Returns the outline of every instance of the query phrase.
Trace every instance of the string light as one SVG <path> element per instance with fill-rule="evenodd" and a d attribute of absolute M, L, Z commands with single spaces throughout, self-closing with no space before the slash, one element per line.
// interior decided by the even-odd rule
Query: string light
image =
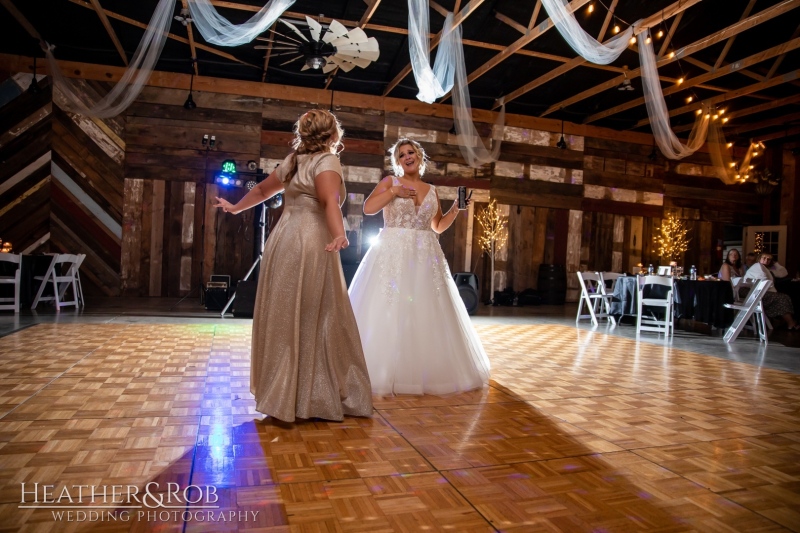
<path fill-rule="evenodd" d="M 691 103 L 693 101 L 693 97 L 691 96 L 690 96 L 686 98 L 686 102 L 688 103 Z"/>
<path fill-rule="evenodd" d="M 749 169 L 754 169 L 754 165 L 749 165 Z"/>
<path fill-rule="evenodd" d="M 651 38 L 648 36 L 645 41 L 647 45 L 651 43 Z"/>
<path fill-rule="evenodd" d="M 620 31 L 620 27 L 619 25 L 615 25 L 613 29 L 613 33 L 616 34 L 618 34 Z"/>
<path fill-rule="evenodd" d="M 682 84 L 684 82 L 684 78 L 682 77 L 678 79 L 677 82 L 678 85 Z"/>
<path fill-rule="evenodd" d="M 731 162 L 730 165 L 730 167 L 734 167 L 736 166 L 735 162 Z"/>
<path fill-rule="evenodd" d="M 663 30 L 659 30 L 657 33 L 657 38 L 659 38 L 663 37 L 664 33 Z"/>
<path fill-rule="evenodd" d="M 675 53 L 676 52 L 672 51 L 668 54 L 668 58 L 672 59 L 673 57 L 674 59 L 675 54 Z"/>
<path fill-rule="evenodd" d="M 752 157 L 757 157 L 759 154 L 759 152 L 753 152 L 752 155 Z"/>
<path fill-rule="evenodd" d="M 635 36 L 630 39 L 630 43 L 631 45 L 636 44 L 637 40 Z"/>
<path fill-rule="evenodd" d="M 726 109 L 723 109 L 719 111 L 720 116 L 721 115 L 725 113 Z"/>
<path fill-rule="evenodd" d="M 729 119 L 726 117 L 724 118 L 723 118 L 722 122 L 725 123 L 727 123 Z"/>
<path fill-rule="evenodd" d="M 712 118 L 714 119 L 712 120 L 716 120 L 720 117 L 719 116 L 718 114 L 714 114 Z"/>
<path fill-rule="evenodd" d="M 697 111 L 696 109 L 696 114 L 699 115 L 703 112 L 701 111 L 703 110 L 699 109 Z"/>
<path fill-rule="evenodd" d="M 728 142 L 726 146 L 728 147 L 726 148 L 730 148 L 734 145 L 733 144 L 732 142 Z"/>
<path fill-rule="evenodd" d="M 594 10 L 594 5 L 591 3 L 590 3 L 587 9 L 588 13 L 591 14 Z"/>
<path fill-rule="evenodd" d="M 707 119 L 711 118 L 710 117 L 710 113 L 709 113 L 707 114 L 706 114 L 704 118 Z"/>

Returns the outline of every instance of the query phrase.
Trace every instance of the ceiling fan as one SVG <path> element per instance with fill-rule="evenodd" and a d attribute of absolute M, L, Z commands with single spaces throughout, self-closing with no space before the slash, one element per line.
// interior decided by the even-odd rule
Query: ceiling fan
<path fill-rule="evenodd" d="M 338 67 L 347 72 L 357 66 L 363 68 L 379 58 L 379 48 L 377 40 L 373 37 L 368 37 L 360 27 L 349 30 L 335 19 L 325 28 L 318 22 L 306 15 L 308 37 L 293 24 L 283 19 L 277 19 L 290 29 L 293 35 L 284 35 L 275 30 L 274 34 L 282 39 L 273 40 L 258 38 L 260 40 L 269 42 L 273 51 L 279 52 L 271 56 L 293 56 L 279 66 L 283 66 L 304 58 L 304 65 L 300 70 L 319 69 L 327 73 Z M 266 49 L 270 46 L 255 46 L 256 49 Z"/>

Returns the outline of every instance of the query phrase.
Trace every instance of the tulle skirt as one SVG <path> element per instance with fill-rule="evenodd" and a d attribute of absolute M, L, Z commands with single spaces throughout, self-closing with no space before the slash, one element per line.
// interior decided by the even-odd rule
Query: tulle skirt
<path fill-rule="evenodd" d="M 442 395 L 479 388 L 488 383 L 490 364 L 482 345 L 471 323 L 434 232 L 399 228 L 384 228 L 377 243 L 366 254 L 350 286 L 349 293 L 358 326 L 373 392 L 380 395 L 397 394 L 429 394 Z"/>

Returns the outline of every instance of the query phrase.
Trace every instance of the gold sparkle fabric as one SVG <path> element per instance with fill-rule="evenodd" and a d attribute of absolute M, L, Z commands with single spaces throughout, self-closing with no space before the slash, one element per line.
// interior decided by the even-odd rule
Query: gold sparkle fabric
<path fill-rule="evenodd" d="M 266 243 L 261 267 L 253 319 L 251 386 L 258 411 L 287 422 L 293 422 L 296 418 L 320 418 L 330 420 L 342 420 L 344 415 L 370 416 L 372 412 L 371 388 L 358 330 L 348 294 L 338 253 L 325 252 L 324 246 L 332 240 L 316 193 L 314 177 L 327 169 L 343 174 L 338 158 L 332 154 L 298 155 L 298 171 L 286 186 L 284 212 Z M 342 182 L 340 198 L 345 199 L 345 190 Z M 278 169 L 287 167 L 289 163 L 285 160 Z M 279 172 L 282 182 L 286 178 Z"/>

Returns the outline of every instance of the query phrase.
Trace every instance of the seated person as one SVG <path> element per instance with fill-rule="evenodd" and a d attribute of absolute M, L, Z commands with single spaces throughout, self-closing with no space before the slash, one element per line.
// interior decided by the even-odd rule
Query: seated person
<path fill-rule="evenodd" d="M 752 266 L 757 263 L 757 256 L 758 255 L 753 252 L 751 252 L 746 255 L 745 259 L 745 263 L 744 267 L 745 271 L 747 270 Z"/>
<path fill-rule="evenodd" d="M 772 258 L 767 266 L 773 275 L 775 279 L 780 279 L 788 277 L 788 270 Z"/>
<path fill-rule="evenodd" d="M 792 302 L 789 296 L 785 294 L 777 292 L 774 286 L 774 277 L 768 266 L 772 261 L 772 255 L 768 253 L 762 253 L 759 258 L 759 262 L 755 264 L 746 271 L 745 278 L 754 280 L 767 279 L 773 281 L 773 285 L 769 288 L 762 301 L 764 312 L 771 318 L 780 316 L 785 320 L 790 331 L 800 331 L 800 325 L 794 320 Z"/>
<path fill-rule="evenodd" d="M 745 271 L 742 264 L 740 252 L 736 249 L 729 250 L 725 259 L 719 271 L 718 279 L 729 281 L 735 277 L 741 277 Z"/>

